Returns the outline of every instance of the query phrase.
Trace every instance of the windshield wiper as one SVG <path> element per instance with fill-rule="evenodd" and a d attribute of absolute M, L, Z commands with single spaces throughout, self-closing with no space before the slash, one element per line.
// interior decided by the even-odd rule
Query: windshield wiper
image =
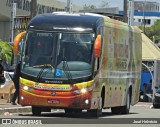
<path fill-rule="evenodd" d="M 72 75 L 71 74 L 68 64 L 66 60 L 64 60 L 63 63 L 63 70 L 67 77 L 70 81 L 71 85 L 73 85 Z"/>
<path fill-rule="evenodd" d="M 63 53 L 62 59 L 62 63 L 63 61 L 62 65 L 63 63 L 62 68 L 66 76 L 72 85 L 73 83 L 72 76 L 67 62 L 65 56 L 65 49 L 63 46 L 62 55 Z M 55 66 L 56 64 L 55 70 L 58 70 L 57 69 L 57 64 L 58 58 L 57 58 L 59 54 L 60 50 L 60 42 L 61 44 L 60 39 L 58 39 L 57 44 L 56 56 L 55 61 Z M 57 77 L 56 75 L 56 71 L 55 71 L 54 76 Z"/>
<path fill-rule="evenodd" d="M 66 60 L 65 53 L 65 48 L 63 48 L 63 70 L 67 77 L 69 81 L 70 80 L 71 85 L 73 85 L 72 75 L 71 74 L 68 64 Z"/>
<path fill-rule="evenodd" d="M 33 66 L 34 67 L 41 68 L 41 69 L 37 76 L 37 81 L 38 83 L 41 77 L 42 79 L 42 75 L 45 69 L 47 68 L 46 73 L 45 71 L 45 76 L 48 71 L 50 67 L 52 72 L 53 66 L 50 64 L 43 64 L 45 65 L 41 65 Z"/>

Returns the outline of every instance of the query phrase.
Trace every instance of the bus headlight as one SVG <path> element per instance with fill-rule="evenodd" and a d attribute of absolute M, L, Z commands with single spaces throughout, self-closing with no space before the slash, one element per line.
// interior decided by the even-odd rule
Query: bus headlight
<path fill-rule="evenodd" d="M 33 91 L 34 89 L 30 87 L 22 85 L 21 83 L 20 86 L 23 90 L 29 91 Z"/>
<path fill-rule="evenodd" d="M 24 98 L 25 97 L 21 96 L 21 100 L 24 100 Z"/>
<path fill-rule="evenodd" d="M 87 91 L 87 89 L 81 89 L 81 93 L 86 93 Z"/>
<path fill-rule="evenodd" d="M 85 101 L 85 104 L 89 104 L 89 100 L 87 98 Z"/>
<path fill-rule="evenodd" d="M 23 89 L 27 91 L 28 91 L 29 87 L 27 86 L 23 86 Z"/>
<path fill-rule="evenodd" d="M 81 93 L 85 93 L 93 90 L 93 89 L 95 85 L 94 83 L 92 86 L 85 88 L 83 88 L 79 90 L 75 90 L 74 92 L 80 94 Z"/>

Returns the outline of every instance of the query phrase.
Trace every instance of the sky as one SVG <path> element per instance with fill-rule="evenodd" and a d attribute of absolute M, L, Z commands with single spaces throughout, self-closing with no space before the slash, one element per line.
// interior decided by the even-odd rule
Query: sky
<path fill-rule="evenodd" d="M 103 2 L 101 1 L 109 2 L 109 6 L 112 7 L 120 7 L 118 8 L 123 9 L 123 1 L 125 0 L 72 0 L 72 3 L 75 4 L 82 6 L 86 5 L 84 4 L 89 5 L 96 5 L 98 8 Z M 134 0 L 137 1 L 145 1 L 156 2 L 160 3 L 160 0 Z M 60 1 L 65 2 L 68 0 L 57 0 Z"/>

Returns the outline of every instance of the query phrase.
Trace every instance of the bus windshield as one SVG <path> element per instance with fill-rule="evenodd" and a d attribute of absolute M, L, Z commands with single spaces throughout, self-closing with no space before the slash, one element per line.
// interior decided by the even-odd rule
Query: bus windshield
<path fill-rule="evenodd" d="M 86 77 L 91 76 L 92 65 L 93 59 L 93 50 L 94 34 L 92 33 L 65 33 L 45 32 L 29 31 L 27 35 L 25 44 L 24 45 L 24 50 L 22 56 L 22 73 L 30 76 L 40 78 L 45 80 L 46 79 L 50 79 L 52 80 L 57 78 L 61 78 L 64 80 L 68 80 L 68 75 L 70 75 L 73 79 Z"/>

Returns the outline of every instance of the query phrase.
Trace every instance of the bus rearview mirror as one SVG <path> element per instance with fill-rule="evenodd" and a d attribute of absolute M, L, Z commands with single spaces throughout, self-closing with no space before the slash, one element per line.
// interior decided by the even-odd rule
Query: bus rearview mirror
<path fill-rule="evenodd" d="M 100 57 L 101 43 L 101 35 L 97 35 L 94 45 L 94 57 L 97 57 L 95 58 Z"/>
<path fill-rule="evenodd" d="M 18 55 L 18 47 L 21 40 L 26 34 L 26 32 L 22 32 L 18 34 L 14 39 L 14 44 L 13 48 L 15 56 L 16 55 Z"/>

